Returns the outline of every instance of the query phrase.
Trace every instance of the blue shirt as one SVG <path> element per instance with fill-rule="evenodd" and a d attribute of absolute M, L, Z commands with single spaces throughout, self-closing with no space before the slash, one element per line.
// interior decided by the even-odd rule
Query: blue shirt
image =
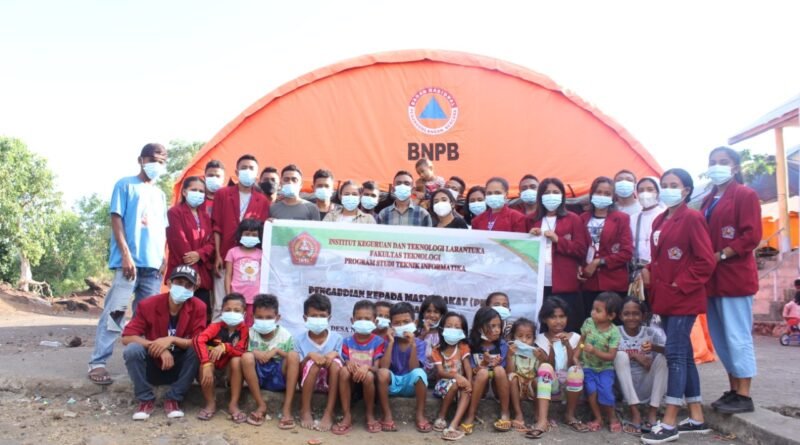
<path fill-rule="evenodd" d="M 409 367 L 409 363 L 411 356 L 411 345 L 407 343 L 407 349 L 401 351 L 401 346 L 398 339 L 396 338 L 392 351 L 390 370 L 393 374 L 399 376 L 407 374 L 413 369 Z M 425 352 L 426 345 L 423 340 L 416 338 L 415 337 L 417 358 L 419 362 L 419 368 L 425 368 L 426 358 Z"/>
<path fill-rule="evenodd" d="M 324 356 L 334 351 L 341 354 L 343 342 L 343 338 L 339 333 L 329 330 L 327 336 L 324 342 L 321 344 L 314 342 L 309 336 L 307 330 L 295 343 L 295 350 L 299 355 L 301 361 L 305 359 L 309 353 L 314 352 Z"/>
<path fill-rule="evenodd" d="M 143 182 L 137 175 L 120 179 L 115 185 L 110 204 L 110 214 L 118 214 L 122 219 L 125 236 L 130 253 L 137 268 L 149 268 L 158 269 L 163 265 L 166 241 L 166 229 L 168 225 L 166 199 L 164 194 L 156 184 Z M 109 268 L 113 269 L 122 268 L 122 259 L 121 252 L 112 233 L 110 245 Z"/>

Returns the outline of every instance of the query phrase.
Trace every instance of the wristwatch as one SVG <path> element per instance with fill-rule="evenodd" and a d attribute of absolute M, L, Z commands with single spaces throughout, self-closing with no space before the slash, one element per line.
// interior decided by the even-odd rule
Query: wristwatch
<path fill-rule="evenodd" d="M 725 250 L 721 251 L 720 252 L 720 260 L 724 260 L 723 261 L 727 259 L 727 256 L 724 251 Z"/>
<path fill-rule="evenodd" d="M 600 258 L 599 261 L 599 266 L 606 266 L 606 262 L 605 258 Z"/>

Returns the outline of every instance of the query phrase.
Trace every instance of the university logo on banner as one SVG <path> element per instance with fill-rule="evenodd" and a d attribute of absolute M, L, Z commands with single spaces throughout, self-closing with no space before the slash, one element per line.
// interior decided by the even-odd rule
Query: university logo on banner
<path fill-rule="evenodd" d="M 437 87 L 428 87 L 420 90 L 413 95 L 409 103 L 408 110 L 409 119 L 414 127 L 419 131 L 427 135 L 439 135 L 444 133 L 451 129 L 455 124 L 458 118 L 458 107 L 455 99 L 447 90 Z"/>

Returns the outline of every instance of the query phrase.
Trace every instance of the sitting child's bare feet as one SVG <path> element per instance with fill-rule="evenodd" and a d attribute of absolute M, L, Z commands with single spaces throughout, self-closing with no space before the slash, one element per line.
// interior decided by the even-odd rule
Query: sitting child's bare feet
<path fill-rule="evenodd" d="M 304 413 L 306 412 L 302 413 L 301 414 L 301 426 L 304 428 L 309 429 L 313 429 L 314 427 L 314 421 L 313 417 L 310 412 Z"/>
<path fill-rule="evenodd" d="M 333 423 L 331 413 L 325 412 L 323 416 L 320 420 L 316 428 L 317 430 L 322 432 L 326 432 L 330 431 Z"/>

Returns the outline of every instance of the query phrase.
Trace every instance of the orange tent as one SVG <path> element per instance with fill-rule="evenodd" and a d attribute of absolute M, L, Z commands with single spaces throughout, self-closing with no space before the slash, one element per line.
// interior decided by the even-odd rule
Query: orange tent
<path fill-rule="evenodd" d="M 611 175 L 624 167 L 640 175 L 657 175 L 662 171 L 656 161 L 622 126 L 544 75 L 510 63 L 483 56 L 448 51 L 410 50 L 381 53 L 355 58 L 313 71 L 281 86 L 256 102 L 218 132 L 190 162 L 176 186 L 188 175 L 202 175 L 205 163 L 215 158 L 223 162 L 230 177 L 234 176 L 236 158 L 248 152 L 257 156 L 261 168 L 270 165 L 279 168 L 294 162 L 304 171 L 305 187 L 309 186 L 314 169 L 329 168 L 338 179 L 375 180 L 386 189 L 398 169 L 414 170 L 414 162 L 422 156 L 433 159 L 438 176 L 460 175 L 468 184 L 481 184 L 494 175 L 504 176 L 514 186 L 525 173 L 561 178 L 576 195 L 587 193 L 592 180 L 599 175 Z"/>

